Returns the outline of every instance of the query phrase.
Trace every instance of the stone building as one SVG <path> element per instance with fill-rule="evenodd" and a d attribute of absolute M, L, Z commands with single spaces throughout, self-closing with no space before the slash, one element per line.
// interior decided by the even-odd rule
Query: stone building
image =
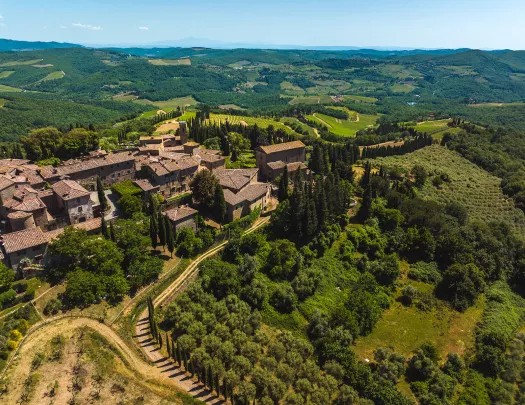
<path fill-rule="evenodd" d="M 72 180 L 62 180 L 52 186 L 52 189 L 57 199 L 57 206 L 62 215 L 67 218 L 67 222 L 71 225 L 84 222 L 94 217 L 93 212 L 93 203 L 90 198 L 90 192 L 88 191 L 78 183 Z"/>
<path fill-rule="evenodd" d="M 174 232 L 177 232 L 181 229 L 187 227 L 192 228 L 196 233 L 197 229 L 197 225 L 195 219 L 198 211 L 190 207 L 186 206 L 181 206 L 165 211 L 164 213 L 169 219 L 173 227 Z"/>
<path fill-rule="evenodd" d="M 268 165 L 269 163 L 276 162 L 282 162 L 285 164 L 300 162 L 304 162 L 306 154 L 305 145 L 300 141 L 294 141 L 292 142 L 283 143 L 266 146 L 259 146 L 255 150 L 257 166 L 263 176 L 267 178 L 271 170 Z"/>
<path fill-rule="evenodd" d="M 261 208 L 262 212 L 266 209 L 271 193 L 271 185 L 264 183 L 257 183 L 248 185 L 236 194 L 228 189 L 224 189 L 224 195 L 227 207 L 227 217 L 229 222 L 236 220 L 246 215 L 250 212 L 257 208 Z"/>

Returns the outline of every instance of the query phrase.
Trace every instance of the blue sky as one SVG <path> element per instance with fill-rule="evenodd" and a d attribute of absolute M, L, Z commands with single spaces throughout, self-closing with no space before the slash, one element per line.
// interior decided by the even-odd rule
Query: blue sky
<path fill-rule="evenodd" d="M 198 0 L 145 0 L 98 0 L 0 0 L 0 37 L 21 40 L 63 41 L 87 44 L 142 44 L 193 37 L 229 42 L 302 45 L 307 46 L 386 46 L 432 48 L 453 48 L 464 47 L 490 49 L 502 48 L 525 49 L 525 11 L 524 0 L 320 0 L 228 0 L 224 1 Z"/>

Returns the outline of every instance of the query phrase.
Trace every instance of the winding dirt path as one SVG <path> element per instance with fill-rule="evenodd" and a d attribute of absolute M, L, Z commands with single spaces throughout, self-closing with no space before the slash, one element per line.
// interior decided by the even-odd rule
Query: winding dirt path
<path fill-rule="evenodd" d="M 29 343 L 32 345 L 41 340 L 60 333 L 64 331 L 86 326 L 100 333 L 112 344 L 118 349 L 122 356 L 129 364 L 132 369 L 146 381 L 158 381 L 172 386 L 210 405 L 216 405 L 225 404 L 222 400 L 199 384 L 183 371 L 177 367 L 173 361 L 163 356 L 150 336 L 147 313 L 147 309 L 141 313 L 135 327 L 135 340 L 151 363 L 146 362 L 132 350 L 113 328 L 95 319 L 87 317 L 74 317 L 66 315 L 62 315 L 39 322 L 31 327 L 20 343 L 0 378 L 9 371 L 10 367 L 15 363 L 23 346 Z M 221 251 L 227 245 L 226 240 L 195 259 L 178 278 L 163 291 L 154 301 L 156 306 L 165 303 L 186 287 L 189 283 L 198 273 L 198 265 L 203 261 Z M 270 217 L 260 217 L 244 234 L 248 234 L 257 230 L 269 222 Z"/>
<path fill-rule="evenodd" d="M 313 116 L 318 120 L 329 128 L 332 128 L 332 126 L 322 119 L 317 116 L 317 113 L 314 113 Z"/>

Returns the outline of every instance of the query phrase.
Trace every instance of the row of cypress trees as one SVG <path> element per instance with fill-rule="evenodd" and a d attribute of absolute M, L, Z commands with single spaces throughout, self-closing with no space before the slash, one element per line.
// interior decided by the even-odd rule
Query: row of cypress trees
<path fill-rule="evenodd" d="M 172 257 L 175 249 L 176 234 L 174 230 L 171 222 L 167 215 L 163 215 L 153 195 L 150 195 L 149 211 L 150 219 L 150 237 L 153 249 L 155 249 L 159 246 L 162 246 L 164 250 L 167 247 Z"/>
<path fill-rule="evenodd" d="M 152 298 L 148 297 L 147 301 L 148 309 L 148 317 L 150 332 L 153 339 L 158 343 L 160 350 L 165 345 L 168 353 L 168 357 L 173 360 L 178 367 L 183 368 L 186 372 L 190 373 L 192 378 L 197 377 L 198 382 L 201 383 L 212 392 L 215 391 L 217 396 L 223 396 L 225 400 L 230 399 L 234 404 L 234 385 L 227 382 L 224 378 L 221 383 L 220 373 L 215 373 L 211 366 L 207 365 L 199 365 L 191 355 L 189 351 L 184 349 L 181 344 L 170 338 L 167 332 L 163 338 L 155 318 L 155 309 Z"/>

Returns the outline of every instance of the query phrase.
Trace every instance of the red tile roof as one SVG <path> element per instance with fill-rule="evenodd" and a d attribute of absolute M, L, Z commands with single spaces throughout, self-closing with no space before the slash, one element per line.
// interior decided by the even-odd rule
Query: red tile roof
<path fill-rule="evenodd" d="M 291 142 L 281 143 L 272 145 L 264 146 L 260 146 L 256 149 L 260 150 L 266 154 L 270 154 L 283 151 L 303 148 L 306 146 L 300 141 L 293 141 Z"/>
<path fill-rule="evenodd" d="M 78 183 L 72 180 L 63 180 L 56 183 L 52 186 L 53 191 L 61 198 L 64 200 L 69 200 L 82 197 L 89 196 L 90 192 L 88 191 Z"/>
<path fill-rule="evenodd" d="M 224 190 L 224 194 L 225 200 L 228 205 L 236 205 L 242 202 L 246 201 L 251 203 L 263 197 L 268 191 L 270 185 L 266 183 L 258 183 L 256 184 L 252 184 L 248 186 L 236 194 L 227 189 Z"/>
<path fill-rule="evenodd" d="M 17 232 L 10 233 L 3 235 L 3 245 L 7 254 L 42 245 L 47 243 L 48 241 L 43 232 L 40 228 L 35 228 L 31 229 L 28 229 Z"/>
<path fill-rule="evenodd" d="M 164 213 L 172 222 L 177 222 L 189 217 L 190 217 L 198 213 L 198 211 L 192 208 L 185 206 L 181 206 L 176 208 L 169 210 Z"/>

